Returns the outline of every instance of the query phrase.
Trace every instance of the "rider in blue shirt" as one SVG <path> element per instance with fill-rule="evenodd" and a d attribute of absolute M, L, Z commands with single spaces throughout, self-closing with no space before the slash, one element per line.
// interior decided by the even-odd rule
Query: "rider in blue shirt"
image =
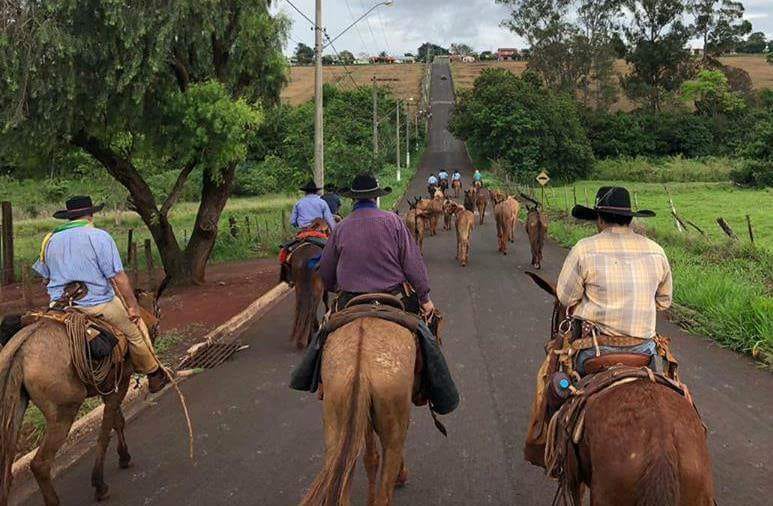
<path fill-rule="evenodd" d="M 434 173 L 431 173 L 427 181 L 428 187 L 428 191 L 431 197 L 432 196 L 433 196 L 437 187 L 438 183 L 438 179 L 435 175 Z"/>
<path fill-rule="evenodd" d="M 452 179 L 453 181 L 457 181 L 461 180 L 461 175 L 459 171 L 457 170 L 455 170 L 453 174 Z"/>
<path fill-rule="evenodd" d="M 441 181 L 443 180 L 447 180 L 449 176 L 448 172 L 444 169 L 441 169 L 439 173 L 438 172 L 438 177 Z"/>

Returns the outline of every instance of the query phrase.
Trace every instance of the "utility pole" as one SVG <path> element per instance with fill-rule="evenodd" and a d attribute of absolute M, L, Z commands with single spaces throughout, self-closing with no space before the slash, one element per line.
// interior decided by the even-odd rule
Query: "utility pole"
<path fill-rule="evenodd" d="M 315 137 L 314 141 L 315 145 L 314 181 L 317 187 L 324 187 L 324 135 L 323 86 L 323 70 L 322 63 L 323 41 L 322 14 L 322 0 L 316 0 L 315 19 Z"/>
<path fill-rule="evenodd" d="M 410 147 L 410 122 L 411 124 L 410 115 L 410 111 L 407 105 L 405 114 L 406 132 L 406 169 L 409 169 L 411 164 L 410 157 L 411 152 Z M 411 101 L 407 104 L 410 105 Z"/>
<path fill-rule="evenodd" d="M 401 181 L 401 153 L 400 149 L 401 145 L 400 134 L 401 127 L 400 116 L 400 107 L 401 103 L 398 99 L 396 109 L 396 158 L 397 170 L 396 177 L 397 181 Z"/>
<path fill-rule="evenodd" d="M 377 79 L 375 75 L 372 78 L 372 86 L 373 108 L 373 141 L 373 154 L 374 160 L 378 155 L 378 106 L 377 83 Z"/>

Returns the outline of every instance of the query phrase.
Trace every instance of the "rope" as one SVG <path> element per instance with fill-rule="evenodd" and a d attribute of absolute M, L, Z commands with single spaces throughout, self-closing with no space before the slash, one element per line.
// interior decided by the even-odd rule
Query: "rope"
<path fill-rule="evenodd" d="M 65 324 L 68 341 L 74 368 L 78 377 L 84 384 L 93 386 L 101 396 L 105 396 L 113 392 L 109 390 L 104 391 L 100 388 L 107 380 L 110 373 L 113 368 L 112 354 L 99 360 L 94 360 L 91 355 L 91 350 L 89 346 L 86 332 L 87 324 L 87 316 L 78 312 L 72 312 L 65 320 Z M 121 368 L 120 364 L 116 371 L 114 383 L 112 391 L 117 391 L 121 375 Z"/>

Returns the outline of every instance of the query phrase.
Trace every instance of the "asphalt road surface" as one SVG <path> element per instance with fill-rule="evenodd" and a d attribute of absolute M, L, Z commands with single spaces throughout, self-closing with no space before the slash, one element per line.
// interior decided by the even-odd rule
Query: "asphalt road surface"
<path fill-rule="evenodd" d="M 497 254 L 493 216 L 486 216 L 486 223 L 474 230 L 470 265 L 462 269 L 455 264 L 455 233 L 442 231 L 425 241 L 425 254 L 433 285 L 432 298 L 445 313 L 445 352 L 462 397 L 460 408 L 444 419 L 450 435 L 446 439 L 435 430 L 426 409 L 414 409 L 406 455 L 410 473 L 408 486 L 395 493 L 396 505 L 549 505 L 555 488 L 539 469 L 523 462 L 522 446 L 533 390 L 534 375 L 543 356 L 542 347 L 547 335 L 552 301 L 524 275 L 531 255 L 521 227 L 508 257 Z M 113 451 L 109 456 L 105 477 L 113 492 L 108 505 L 295 505 L 321 466 L 323 451 L 321 404 L 315 396 L 288 389 L 289 374 L 300 357 L 289 345 L 292 299 L 288 300 L 252 326 L 243 337 L 250 348 L 216 370 L 199 375 L 184 384 L 196 434 L 196 463 L 188 461 L 185 427 L 175 396 L 167 394 L 153 407 L 142 412 L 128 427 L 128 442 L 135 464 L 129 471 L 119 471 Z M 673 336 L 683 378 L 690 387 L 710 432 L 709 436 L 719 505 L 768 505 L 773 494 L 773 375 L 758 369 L 749 359 L 722 349 L 701 337 L 690 336 L 664 321 L 660 332 Z M 436 63 L 433 68 L 431 141 L 409 195 L 424 194 L 427 174 L 442 167 L 461 170 L 468 185 L 472 170 L 464 145 L 451 136 L 445 127 L 454 100 L 448 64 Z M 55 482 L 65 506 L 91 503 L 90 458 L 65 471 Z M 555 278 L 567 251 L 549 242 L 545 252 L 545 273 Z M 354 504 L 364 504 L 364 470 L 358 465 Z M 28 504 L 40 504 L 37 496 Z"/>

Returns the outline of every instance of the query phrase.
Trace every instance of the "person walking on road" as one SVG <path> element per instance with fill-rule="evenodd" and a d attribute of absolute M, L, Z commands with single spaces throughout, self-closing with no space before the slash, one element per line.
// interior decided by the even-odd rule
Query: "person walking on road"
<path fill-rule="evenodd" d="M 94 227 L 94 214 L 102 210 L 104 205 L 94 206 L 90 196 L 77 196 L 67 200 L 65 210 L 57 211 L 53 217 L 68 221 L 57 227 L 44 238 L 38 260 L 32 268 L 47 281 L 47 290 L 52 304 L 62 299 L 66 288 L 73 283 L 81 283 L 87 288 L 84 297 L 69 302 L 81 312 L 99 317 L 117 328 L 126 335 L 131 363 L 136 373 L 147 375 L 150 392 L 159 392 L 169 381 L 166 373 L 156 357 L 146 326 L 140 317 L 140 309 L 129 278 L 125 271 L 115 242 L 108 232 Z"/>
<path fill-rule="evenodd" d="M 305 229 L 311 226 L 316 219 L 324 219 L 328 224 L 331 231 L 335 228 L 335 219 L 332 212 L 326 201 L 321 198 L 318 193 L 322 189 L 317 187 L 313 181 L 309 181 L 306 185 L 299 189 L 306 194 L 294 206 L 291 216 L 291 224 L 298 229 Z"/>

